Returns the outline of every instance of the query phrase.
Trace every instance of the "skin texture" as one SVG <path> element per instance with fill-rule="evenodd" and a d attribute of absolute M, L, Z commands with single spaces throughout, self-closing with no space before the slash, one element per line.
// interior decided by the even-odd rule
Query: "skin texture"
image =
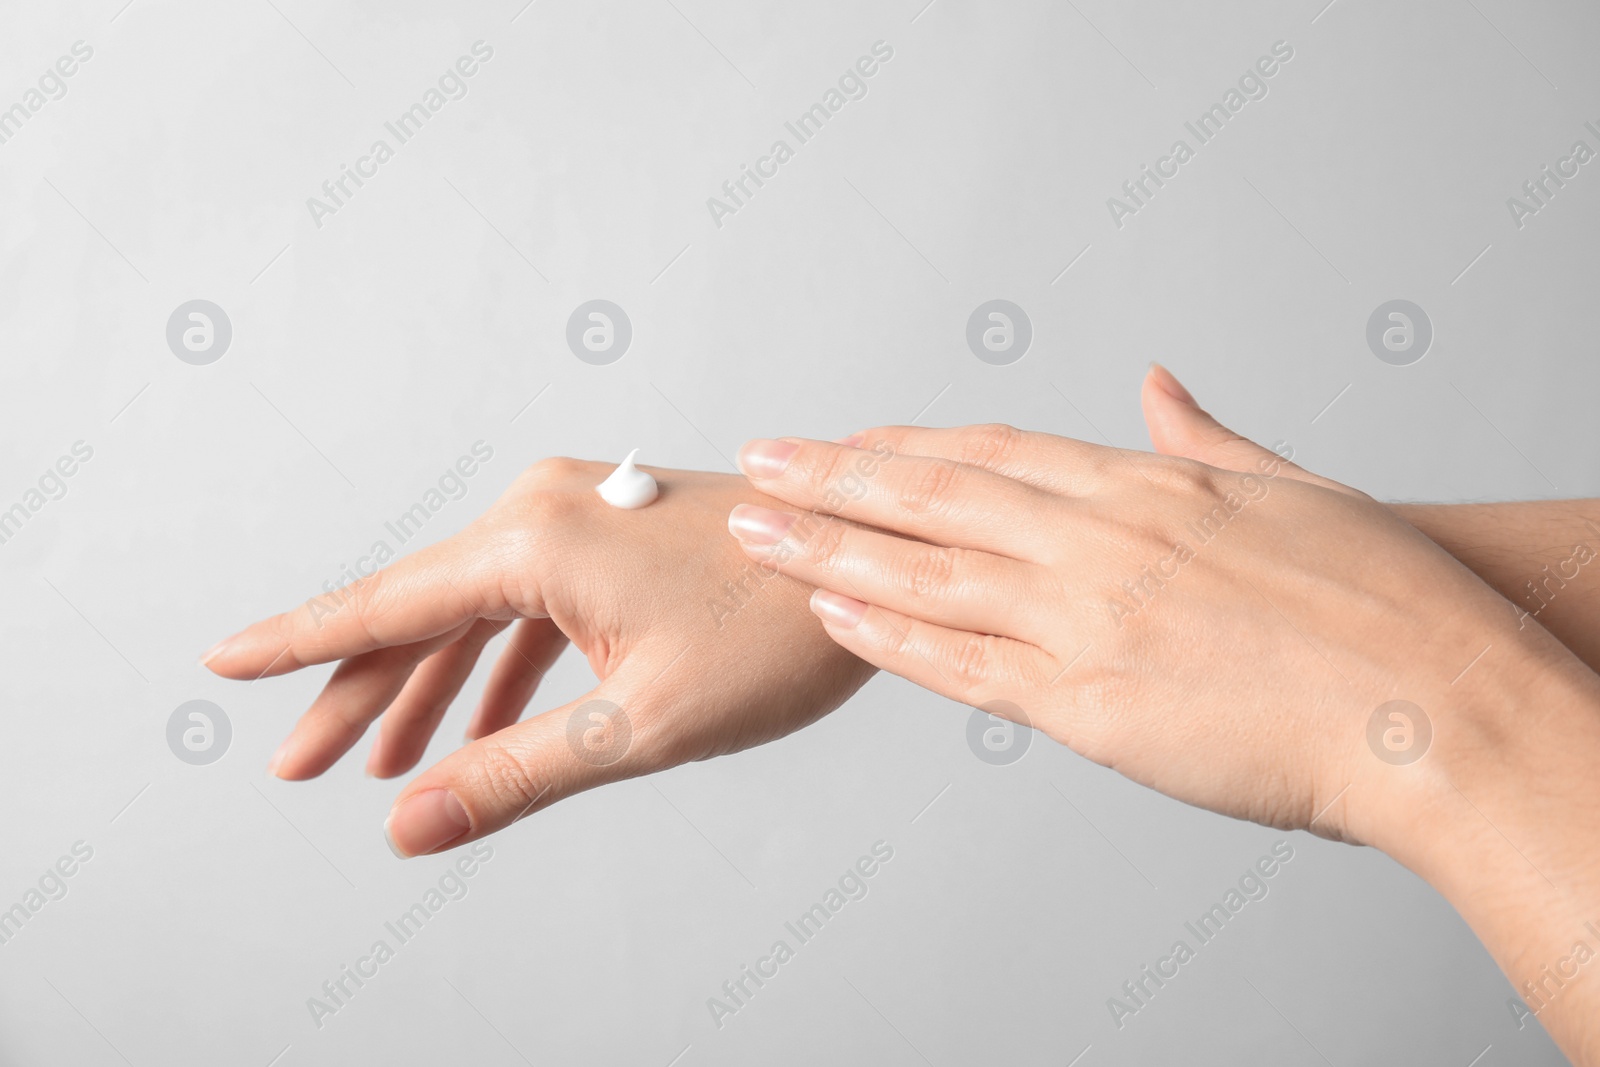
<path fill-rule="evenodd" d="M 1232 815 L 1380 846 L 1429 880 L 1462 912 L 1575 1063 L 1599 1063 L 1600 972 L 1540 997 L 1587 921 L 1600 925 L 1600 805 L 1585 786 L 1600 755 L 1596 680 L 1561 642 L 1595 664 L 1600 649 L 1600 580 L 1548 578 L 1595 519 L 1594 503 L 1388 507 L 1302 470 L 1217 424 L 1159 367 L 1141 395 L 1158 457 L 995 427 L 940 431 L 890 427 L 840 444 L 804 443 L 810 457 L 776 480 L 656 470 L 663 498 L 637 513 L 608 508 L 592 491 L 611 466 L 553 459 L 533 466 L 469 529 L 344 591 L 252 626 L 207 654 L 210 669 L 239 680 L 343 661 L 272 763 L 280 778 L 321 775 L 382 716 L 367 770 L 385 779 L 410 772 L 491 638 L 512 627 L 468 727 L 468 744 L 403 789 L 386 828 L 398 854 L 413 855 L 462 845 L 585 788 L 760 744 L 816 721 L 884 666 L 956 699 L 1006 713 L 1163 792 Z M 1367 748 L 1366 721 L 1376 704 L 1399 696 L 1428 708 L 1436 731 L 1427 759 L 1405 768 L 1383 763 Z M 544 673 L 571 641 L 588 657 L 600 683 L 581 700 L 519 722 Z M 1231 490 L 1244 504 L 1204 540 L 1184 531 Z M 745 506 L 796 516 L 777 550 L 752 543 L 773 520 Z M 812 582 L 845 594 L 816 615 L 806 609 Z M 1188 537 L 1194 558 L 1173 564 L 1174 541 Z"/>
<path fill-rule="evenodd" d="M 861 447 L 813 441 L 752 442 L 740 458 L 754 485 L 798 508 L 824 510 L 878 530 L 827 523 L 802 544 L 772 536 L 802 512 L 736 509 L 730 526 L 750 556 L 823 591 L 811 603 L 835 640 L 867 661 L 966 704 L 1006 701 L 1029 723 L 1074 750 L 1168 795 L 1222 813 L 1282 828 L 1306 828 L 1352 781 L 1372 782 L 1371 795 L 1386 800 L 1387 778 L 1365 744 L 1366 721 L 1379 704 L 1400 697 L 1438 708 L 1449 685 L 1486 643 L 1518 639 L 1514 618 L 1500 598 L 1415 529 L 1363 494 L 1315 481 L 1270 452 L 1239 472 L 1002 427 L 982 426 L 951 430 L 887 427 L 866 432 Z M 836 483 L 882 440 L 895 454 L 870 476 L 866 492 L 834 509 L 825 507 L 817 488 Z M 1370 843 L 1379 822 L 1361 803 L 1330 810 L 1314 827 L 1330 836 Z M 1548 635 L 1529 631 L 1525 643 L 1552 656 L 1561 651 Z M 758 460 L 763 453 L 789 456 L 780 473 Z"/>
<path fill-rule="evenodd" d="M 836 443 L 789 439 L 750 442 L 739 459 L 752 484 L 790 507 L 739 506 L 728 523 L 749 556 L 817 588 L 810 604 L 837 643 L 869 662 L 950 697 L 1033 726 L 1082 754 L 1173 797 L 1235 817 L 1378 846 L 1419 872 L 1457 906 L 1575 1063 L 1600 1063 L 1600 975 L 1569 981 L 1555 993 L 1546 978 L 1600 916 L 1600 807 L 1589 784 L 1600 753 L 1600 680 L 1560 642 L 1391 509 L 1236 437 L 1206 465 L 1189 459 L 1116 450 L 998 425 L 945 430 L 885 426 Z M 1434 731 L 1423 759 L 1398 765 L 1383 758 L 1368 729 L 1378 707 L 1399 698 L 1421 706 Z M 1147 415 L 1163 421 L 1199 409 L 1159 370 L 1145 388 Z M 824 490 L 857 470 L 866 488 L 841 500 Z"/>
<path fill-rule="evenodd" d="M 1541 624 L 1592 669 L 1600 670 L 1600 569 L 1574 560 L 1574 547 L 1583 544 L 1600 550 L 1600 500 L 1557 500 L 1495 503 L 1441 504 L 1390 503 L 1391 509 L 1464 564 L 1524 614 L 1522 625 Z M 1156 365 L 1148 377 L 1141 395 L 1145 418 L 1156 451 L 1225 468 L 1253 462 L 1264 450 L 1222 425 L 1197 405 L 1188 391 L 1166 370 Z"/>
<path fill-rule="evenodd" d="M 490 636 L 515 623 L 468 729 L 470 743 L 418 776 L 400 793 L 387 826 L 392 848 L 406 856 L 465 844 L 580 790 L 761 744 L 802 728 L 838 706 L 870 677 L 872 669 L 830 641 L 804 607 L 808 591 L 793 580 L 752 567 L 725 534 L 726 513 L 736 504 L 763 498 L 737 476 L 648 468 L 662 486 L 661 499 L 637 512 L 612 509 L 594 491 L 612 465 L 559 459 L 531 466 L 490 510 L 457 536 L 398 562 L 334 598 L 325 596 L 251 626 L 208 652 L 205 665 L 225 678 L 250 679 L 343 660 L 274 760 L 272 772 L 290 781 L 312 778 L 331 767 L 381 714 L 384 721 L 367 768 L 381 778 L 410 771 Z M 600 682 L 580 700 L 518 722 L 542 675 L 570 640 L 586 656 Z"/>
<path fill-rule="evenodd" d="M 1600 977 L 1576 963 L 1578 942 L 1591 952 L 1600 942 L 1600 807 L 1590 784 L 1600 752 L 1592 678 L 1563 661 L 1550 671 L 1518 670 L 1510 660 L 1462 695 L 1493 726 L 1494 743 L 1420 781 L 1416 817 L 1398 856 L 1455 904 L 1511 978 L 1521 999 L 1513 1013 L 1520 1027 L 1534 1024 L 1523 1012 L 1532 1011 L 1576 1064 L 1600 1065 Z M 1544 628 L 1592 670 L 1600 668 L 1600 572 L 1584 561 L 1600 541 L 1600 500 L 1440 505 L 1394 504 L 1389 506 L 1505 596 L 1520 629 Z M 1156 450 L 1221 466 L 1247 461 L 1262 450 L 1212 419 L 1171 374 L 1156 366 L 1141 392 L 1145 415 Z M 1495 695 L 1494 675 L 1511 682 Z"/>

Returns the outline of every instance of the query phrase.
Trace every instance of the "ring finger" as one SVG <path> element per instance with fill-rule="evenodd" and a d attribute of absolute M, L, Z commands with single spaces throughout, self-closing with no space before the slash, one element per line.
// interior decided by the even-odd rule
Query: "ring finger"
<path fill-rule="evenodd" d="M 407 772 L 421 759 L 439 723 L 471 674 L 487 642 L 507 626 L 510 621 L 480 619 L 458 640 L 435 653 L 418 666 L 381 719 L 378 734 L 368 758 L 366 770 L 370 776 L 388 778 Z"/>
<path fill-rule="evenodd" d="M 287 780 L 304 780 L 322 774 L 358 741 L 370 723 L 395 701 L 419 663 L 466 634 L 472 623 L 468 621 L 428 640 L 375 650 L 350 657 L 339 665 L 309 709 L 300 718 L 290 736 L 279 749 L 268 768 L 269 774 Z"/>

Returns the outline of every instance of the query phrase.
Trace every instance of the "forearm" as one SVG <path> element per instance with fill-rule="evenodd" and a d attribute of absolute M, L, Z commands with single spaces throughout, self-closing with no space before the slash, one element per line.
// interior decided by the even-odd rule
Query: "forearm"
<path fill-rule="evenodd" d="M 1600 762 L 1600 680 L 1566 656 L 1551 657 L 1542 650 L 1516 667 L 1523 650 L 1507 649 L 1511 670 L 1491 667 L 1438 728 L 1433 751 L 1418 765 L 1418 789 L 1394 818 L 1405 825 L 1391 853 L 1431 883 L 1463 916 L 1503 969 L 1518 997 L 1504 1006 L 1521 1031 L 1540 1022 L 1576 1065 L 1600 1066 L 1600 798 L 1591 785 Z"/>
<path fill-rule="evenodd" d="M 1440 505 L 1393 504 L 1392 509 L 1458 559 L 1514 605 L 1524 627 L 1537 621 L 1593 669 L 1600 670 L 1600 499 L 1480 504 Z"/>

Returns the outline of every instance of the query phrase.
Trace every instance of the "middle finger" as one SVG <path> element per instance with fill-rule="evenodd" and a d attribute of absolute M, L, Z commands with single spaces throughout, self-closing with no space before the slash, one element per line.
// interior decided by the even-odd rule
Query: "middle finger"
<path fill-rule="evenodd" d="M 1039 567 L 979 550 L 932 545 L 850 525 L 832 517 L 808 513 L 798 514 L 741 504 L 730 512 L 729 528 L 749 555 L 800 581 L 947 627 L 1032 641 L 1039 636 L 1017 605 L 1029 602 L 1028 592 L 1040 581 Z"/>
<path fill-rule="evenodd" d="M 826 512 L 944 546 L 974 548 L 1019 559 L 1036 558 L 1045 547 L 1043 535 L 1030 520 L 1059 500 L 1055 495 L 1013 479 L 947 459 L 895 454 L 854 448 L 842 444 L 798 439 L 750 441 L 740 452 L 739 465 L 759 490 L 802 508 Z"/>

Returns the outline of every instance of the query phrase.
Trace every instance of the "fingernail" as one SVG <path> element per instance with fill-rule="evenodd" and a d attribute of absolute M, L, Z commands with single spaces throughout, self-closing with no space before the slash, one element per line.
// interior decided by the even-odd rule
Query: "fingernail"
<path fill-rule="evenodd" d="M 392 854 L 401 859 L 407 859 L 412 858 L 401 851 L 395 844 L 391 831 L 391 823 L 393 818 L 392 814 L 384 820 L 383 827 L 385 842 Z"/>
<path fill-rule="evenodd" d="M 857 433 L 836 440 L 836 443 L 849 447 L 855 448 L 860 446 L 864 440 L 864 434 Z"/>
<path fill-rule="evenodd" d="M 782 474 L 798 447 L 795 443 L 772 440 L 754 440 L 747 443 L 740 451 L 738 458 L 740 468 L 747 476 L 755 478 L 772 478 Z"/>
<path fill-rule="evenodd" d="M 816 589 L 810 599 L 810 607 L 824 622 L 850 629 L 854 627 L 862 620 L 868 605 L 858 600 L 820 589 Z"/>
<path fill-rule="evenodd" d="M 209 649 L 200 657 L 199 662 L 202 666 L 207 664 L 214 658 L 220 655 L 225 651 L 232 640 L 231 637 L 220 641 Z"/>
<path fill-rule="evenodd" d="M 729 532 L 742 542 L 758 545 L 768 545 L 780 542 L 796 519 L 795 515 L 758 506 L 741 504 L 731 510 L 728 521 Z"/>
<path fill-rule="evenodd" d="M 412 796 L 392 811 L 385 823 L 385 834 L 392 852 L 403 859 L 433 852 L 471 830 L 471 822 L 459 800 L 446 789 L 432 789 Z"/>
<path fill-rule="evenodd" d="M 1152 361 L 1150 367 L 1155 373 L 1156 384 L 1165 393 L 1174 399 L 1193 407 L 1198 407 L 1197 402 L 1190 392 L 1176 379 L 1172 372 L 1157 362 Z"/>
<path fill-rule="evenodd" d="M 285 760 L 290 748 L 290 741 L 286 740 L 278 748 L 269 762 L 267 769 L 267 776 L 275 778 L 280 767 Z"/>

